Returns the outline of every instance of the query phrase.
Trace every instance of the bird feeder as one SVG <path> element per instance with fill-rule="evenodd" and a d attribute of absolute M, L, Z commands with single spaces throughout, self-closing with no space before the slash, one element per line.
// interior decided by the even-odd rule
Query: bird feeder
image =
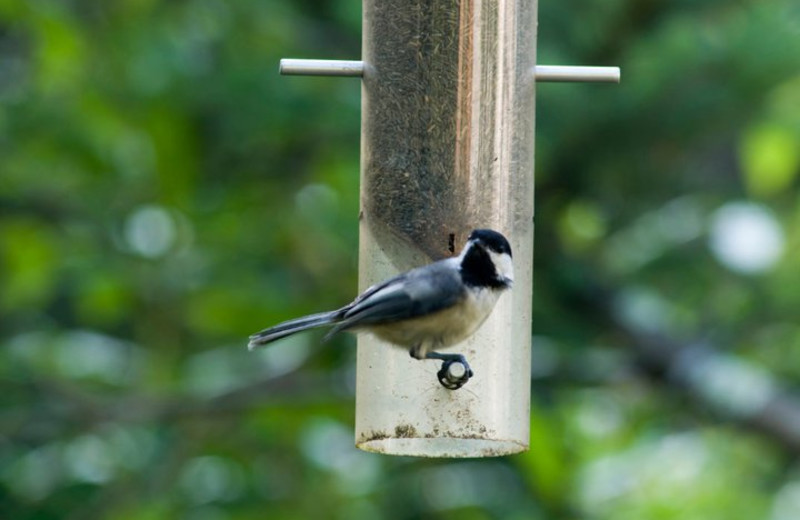
<path fill-rule="evenodd" d="M 461 389 L 451 390 L 438 383 L 438 362 L 412 359 L 408 353 L 366 334 L 358 337 L 355 443 L 362 450 L 387 454 L 439 457 L 473 457 L 507 455 L 529 448 L 530 371 L 533 233 L 535 81 L 620 81 L 618 68 L 536 66 L 536 0 L 463 0 L 459 2 L 386 0 L 363 0 L 362 61 L 281 60 L 281 74 L 352 76 L 362 78 L 360 261 L 360 290 L 405 270 L 458 253 L 472 228 L 492 228 L 506 235 L 512 247 L 515 270 L 514 288 L 504 293 L 489 318 L 473 337 L 446 351 L 464 354 L 476 374 Z"/>

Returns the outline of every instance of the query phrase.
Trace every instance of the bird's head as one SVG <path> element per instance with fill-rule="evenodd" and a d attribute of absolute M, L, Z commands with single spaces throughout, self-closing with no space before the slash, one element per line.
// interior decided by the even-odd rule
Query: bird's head
<path fill-rule="evenodd" d="M 502 234 L 489 229 L 478 229 L 472 231 L 465 246 L 460 255 L 460 268 L 463 279 L 466 285 L 496 289 L 505 289 L 510 287 L 513 281 L 513 275 L 512 254 L 510 244 Z"/>

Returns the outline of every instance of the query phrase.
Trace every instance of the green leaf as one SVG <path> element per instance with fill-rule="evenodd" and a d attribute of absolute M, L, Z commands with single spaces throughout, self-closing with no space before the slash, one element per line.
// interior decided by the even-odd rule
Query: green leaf
<path fill-rule="evenodd" d="M 796 176 L 800 162 L 800 137 L 792 130 L 784 126 L 766 123 L 749 129 L 743 134 L 739 151 L 742 170 L 748 192 L 755 197 L 769 197 L 780 193 L 788 187 Z"/>
<path fill-rule="evenodd" d="M 36 221 L 24 219 L 6 221 L 0 228 L 0 279 L 3 289 L 0 293 L 0 308 L 11 309 L 40 306 L 48 301 L 54 289 L 58 256 L 55 238 L 49 228 Z"/>

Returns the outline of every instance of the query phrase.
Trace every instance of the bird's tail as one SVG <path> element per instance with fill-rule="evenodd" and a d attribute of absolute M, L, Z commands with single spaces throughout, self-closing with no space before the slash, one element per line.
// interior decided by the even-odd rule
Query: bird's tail
<path fill-rule="evenodd" d="M 322 326 L 334 323 L 338 320 L 339 315 L 339 311 L 330 311 L 311 315 L 287 321 L 261 331 L 249 337 L 248 348 L 251 350 L 282 338 L 305 330 Z"/>

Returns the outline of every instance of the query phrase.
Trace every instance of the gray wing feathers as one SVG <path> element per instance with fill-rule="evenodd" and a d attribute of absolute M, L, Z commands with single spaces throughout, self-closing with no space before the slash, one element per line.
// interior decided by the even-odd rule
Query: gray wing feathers
<path fill-rule="evenodd" d="M 363 326 L 383 324 L 427 315 L 452 306 L 464 297 L 465 291 L 458 269 L 451 263 L 450 259 L 413 270 L 369 288 L 350 304 L 338 310 L 316 314 L 287 321 L 250 336 L 249 348 L 252 349 L 301 331 L 322 326 L 336 324 L 325 337 L 326 340 L 338 332 Z"/>
<path fill-rule="evenodd" d="M 437 264 L 411 271 L 407 274 L 370 289 L 361 297 L 345 308 L 341 321 L 330 331 L 326 337 L 343 330 L 361 326 L 386 323 L 422 316 L 450 307 L 464 297 L 464 288 L 457 271 Z"/>

